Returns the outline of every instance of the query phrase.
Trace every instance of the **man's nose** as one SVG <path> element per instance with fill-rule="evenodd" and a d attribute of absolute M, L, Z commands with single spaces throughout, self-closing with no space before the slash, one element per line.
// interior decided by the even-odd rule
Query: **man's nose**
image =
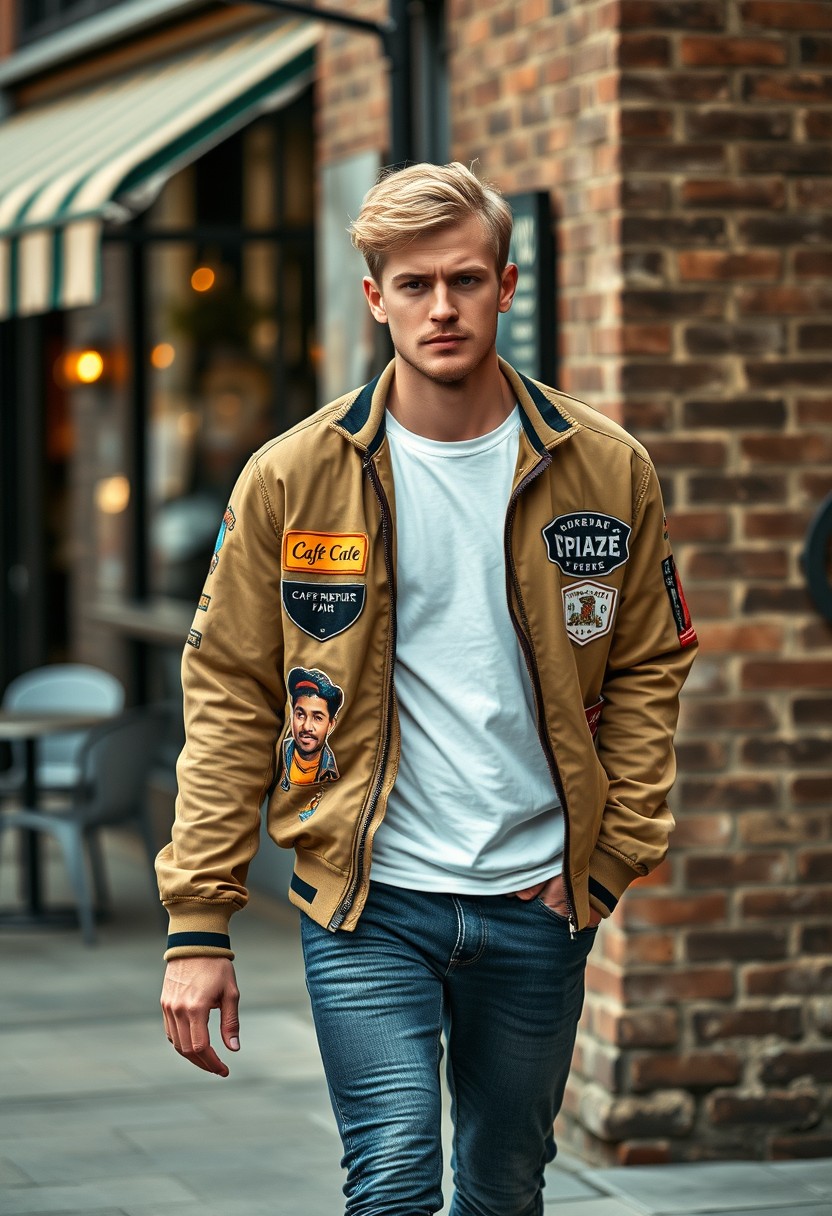
<path fill-rule="evenodd" d="M 457 315 L 457 310 L 446 287 L 442 283 L 434 289 L 431 304 L 431 318 L 438 321 L 449 319 Z"/>

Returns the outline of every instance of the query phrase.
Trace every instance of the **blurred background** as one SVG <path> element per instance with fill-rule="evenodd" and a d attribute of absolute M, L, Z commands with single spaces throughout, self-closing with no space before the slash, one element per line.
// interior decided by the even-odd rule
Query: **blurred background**
<path fill-rule="evenodd" d="M 89 663 L 118 677 L 130 707 L 179 700 L 179 661 L 231 486 L 251 451 L 328 400 L 371 377 L 389 354 L 359 295 L 363 265 L 344 232 L 382 164 L 459 159 L 504 190 L 517 215 L 512 257 L 522 268 L 518 299 L 500 329 L 500 351 L 519 367 L 615 417 L 650 448 L 661 477 L 674 549 L 703 648 L 684 696 L 674 808 L 679 823 L 668 863 L 631 891 L 598 940 L 561 1138 L 587 1159 L 631 1164 L 711 1158 L 832 1156 L 832 596 L 830 589 L 832 458 L 832 5 L 822 0 L 343 0 L 318 7 L 338 20 L 316 20 L 296 5 L 160 0 L 0 0 L 0 621 L 0 688 L 43 664 Z M 161 750 L 148 784 L 153 829 L 162 844 L 172 811 L 178 726 Z M 254 887 L 282 895 L 289 864 L 273 848 L 256 859 Z"/>

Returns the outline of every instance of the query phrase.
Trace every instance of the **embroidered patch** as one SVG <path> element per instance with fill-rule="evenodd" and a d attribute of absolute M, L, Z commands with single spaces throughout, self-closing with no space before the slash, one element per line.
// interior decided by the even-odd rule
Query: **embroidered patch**
<path fill-rule="evenodd" d="M 363 574 L 366 569 L 368 549 L 368 538 L 367 534 L 289 531 L 284 534 L 283 549 L 283 568 L 288 571 L 298 571 L 328 574 Z"/>
<path fill-rule="evenodd" d="M 680 644 L 683 648 L 697 641 L 697 635 L 692 623 L 689 611 L 673 557 L 669 556 L 662 561 L 663 576 Z"/>
<path fill-rule="evenodd" d="M 298 818 L 303 822 L 310 818 L 315 812 L 323 796 L 323 791 L 317 791 L 304 808 L 298 814 Z"/>
<path fill-rule="evenodd" d="M 188 634 L 187 643 L 195 648 L 199 649 L 200 648 L 203 636 L 202 633 L 191 627 Z"/>
<path fill-rule="evenodd" d="M 610 632 L 612 625 L 618 593 L 616 589 L 590 581 L 586 581 L 563 589 L 564 620 L 567 632 L 571 639 L 579 645 L 584 645 Z"/>
<path fill-rule="evenodd" d="M 214 551 L 209 568 L 209 575 L 214 573 L 219 560 L 219 553 L 225 539 L 226 533 L 232 531 L 236 524 L 236 518 L 230 504 L 224 513 L 215 544 Z"/>
<path fill-rule="evenodd" d="M 212 596 L 203 593 L 200 597 L 198 604 L 198 610 L 207 612 Z"/>
<path fill-rule="evenodd" d="M 631 527 L 615 517 L 601 513 L 588 511 L 569 513 L 556 517 L 542 531 L 549 559 L 566 574 L 572 576 L 590 575 L 605 576 L 626 562 L 629 556 L 628 543 Z"/>
<path fill-rule="evenodd" d="M 288 672 L 287 688 L 291 704 L 290 726 L 281 744 L 283 771 L 280 788 L 287 792 L 291 785 L 306 785 L 337 780 L 340 776 L 334 754 L 328 742 L 344 700 L 343 690 L 332 682 L 329 676 L 321 670 L 295 667 Z"/>
<path fill-rule="evenodd" d="M 338 635 L 355 623 L 364 608 L 367 588 L 362 584 L 320 584 L 284 580 L 282 584 L 282 601 L 287 615 L 303 632 L 320 641 L 325 641 Z"/>
<path fill-rule="evenodd" d="M 585 708 L 585 715 L 592 739 L 596 738 L 601 718 L 604 701 L 603 696 L 592 706 Z"/>

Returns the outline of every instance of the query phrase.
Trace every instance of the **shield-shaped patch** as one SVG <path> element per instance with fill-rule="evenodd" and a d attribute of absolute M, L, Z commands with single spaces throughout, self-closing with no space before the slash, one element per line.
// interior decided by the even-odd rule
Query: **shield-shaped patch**
<path fill-rule="evenodd" d="M 366 586 L 362 584 L 327 584 L 282 580 L 282 598 L 284 609 L 291 620 L 304 632 L 319 641 L 325 641 L 338 635 L 353 625 L 363 611 L 366 595 Z"/>

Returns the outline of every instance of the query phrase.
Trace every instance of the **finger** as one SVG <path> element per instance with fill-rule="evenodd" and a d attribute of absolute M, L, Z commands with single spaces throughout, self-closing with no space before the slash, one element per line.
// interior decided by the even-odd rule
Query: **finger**
<path fill-rule="evenodd" d="M 167 1039 L 175 1048 L 178 1052 L 180 1049 L 180 1041 L 174 1015 L 167 1007 L 163 1005 L 163 1017 L 164 1027 Z"/>
<path fill-rule="evenodd" d="M 213 1071 L 201 1057 L 201 1052 L 195 1049 L 191 1017 L 186 1009 L 175 1011 L 175 1045 L 177 1052 L 190 1062 L 205 1071 Z M 205 1041 L 208 1042 L 207 1025 L 205 1035 Z"/>
<path fill-rule="evenodd" d="M 238 1011 L 239 1005 L 239 993 L 236 987 L 230 987 L 223 992 L 220 1005 L 220 1027 L 222 1039 L 226 1047 L 233 1051 L 238 1051 L 240 1047 L 239 1035 L 240 1031 Z"/>
<path fill-rule="evenodd" d="M 190 1022 L 191 1051 L 188 1058 L 207 1071 L 224 1077 L 229 1075 L 229 1070 L 227 1066 L 219 1057 L 211 1045 L 207 1019 L 201 1015 L 195 1015 Z"/>

